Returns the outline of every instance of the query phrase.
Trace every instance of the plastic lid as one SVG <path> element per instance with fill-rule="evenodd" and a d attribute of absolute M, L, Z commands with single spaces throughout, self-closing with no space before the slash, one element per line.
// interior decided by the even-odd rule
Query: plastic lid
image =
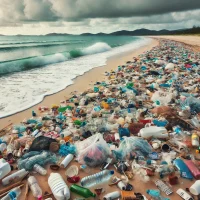
<path fill-rule="evenodd" d="M 110 174 L 114 174 L 114 171 L 112 170 L 110 170 Z"/>

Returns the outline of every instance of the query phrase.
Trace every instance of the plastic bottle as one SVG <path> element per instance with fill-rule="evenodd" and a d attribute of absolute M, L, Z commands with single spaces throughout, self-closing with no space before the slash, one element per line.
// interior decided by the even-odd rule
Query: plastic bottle
<path fill-rule="evenodd" d="M 57 200 L 69 200 L 70 198 L 70 192 L 68 187 L 63 179 L 60 174 L 56 173 L 51 173 L 48 179 L 48 183 L 54 196 L 56 199 Z"/>
<path fill-rule="evenodd" d="M 3 151 L 6 150 L 7 146 L 5 143 L 1 143 L 0 146 L 0 153 L 1 153 L 5 152 Z"/>
<path fill-rule="evenodd" d="M 106 194 L 103 198 L 103 200 L 113 200 L 119 198 L 121 195 L 119 191 L 117 191 L 110 193 Z"/>
<path fill-rule="evenodd" d="M 11 170 L 10 164 L 7 162 L 2 158 L 1 160 L 0 158 L 0 179 L 1 179 L 7 175 Z"/>
<path fill-rule="evenodd" d="M 28 183 L 34 197 L 38 198 L 38 200 L 41 200 L 42 198 L 42 191 L 39 185 L 38 184 L 38 183 L 35 177 L 34 176 L 30 176 L 28 179 Z"/>
<path fill-rule="evenodd" d="M 192 146 L 194 147 L 198 147 L 199 145 L 199 136 L 195 133 L 193 133 L 191 138 L 192 140 Z"/>
<path fill-rule="evenodd" d="M 29 173 L 24 169 L 20 169 L 22 170 L 19 170 L 16 172 L 6 177 L 2 180 L 2 184 L 5 185 L 6 185 L 12 182 L 14 178 L 16 180 L 17 179 L 18 180 L 23 177 L 27 174 Z"/>
<path fill-rule="evenodd" d="M 70 188 L 70 191 L 75 193 L 79 195 L 84 197 L 85 198 L 96 197 L 96 194 L 93 193 L 88 189 L 75 184 L 72 184 Z"/>
<path fill-rule="evenodd" d="M 19 187 L 12 189 L 7 195 L 0 199 L 3 200 L 17 200 L 21 193 L 21 191 L 20 187 Z"/>
<path fill-rule="evenodd" d="M 74 156 L 72 154 L 68 154 L 65 158 L 61 163 L 61 165 L 60 163 L 61 168 L 66 168 L 69 163 L 73 160 Z"/>
<path fill-rule="evenodd" d="M 138 136 L 141 136 L 143 138 L 155 137 L 156 138 L 168 138 L 169 136 L 167 131 L 165 127 L 161 127 L 152 126 L 148 127 L 142 128 L 138 134 Z"/>
<path fill-rule="evenodd" d="M 160 195 L 160 191 L 158 190 L 148 190 L 146 191 L 148 195 L 149 194 L 152 198 L 152 199 L 157 200 L 171 200 L 168 198 L 163 197 Z"/>
<path fill-rule="evenodd" d="M 85 177 L 81 179 L 81 185 L 84 187 L 91 187 L 97 184 L 100 184 L 105 182 L 109 180 L 114 173 L 114 171 L 110 170 L 104 170 L 100 172 L 89 176 Z"/>
<path fill-rule="evenodd" d="M 34 170 L 41 175 L 46 175 L 47 174 L 47 170 L 45 169 L 41 166 L 37 164 L 36 163 L 33 167 Z"/>

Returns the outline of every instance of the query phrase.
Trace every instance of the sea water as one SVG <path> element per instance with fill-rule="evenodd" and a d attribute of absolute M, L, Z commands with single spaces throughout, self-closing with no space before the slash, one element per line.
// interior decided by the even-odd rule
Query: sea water
<path fill-rule="evenodd" d="M 142 37 L 122 36 L 0 36 L 0 118 L 13 114 L 26 109 L 42 101 L 45 96 L 55 93 L 63 89 L 67 86 L 73 83 L 73 79 L 96 67 L 105 65 L 107 58 L 127 51 L 133 50 L 150 43 L 151 39 Z"/>

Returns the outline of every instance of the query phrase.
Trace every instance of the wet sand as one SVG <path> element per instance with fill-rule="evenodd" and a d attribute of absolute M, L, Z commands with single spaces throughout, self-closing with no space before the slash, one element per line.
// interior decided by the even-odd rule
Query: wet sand
<path fill-rule="evenodd" d="M 21 122 L 25 119 L 27 119 L 31 117 L 32 110 L 39 114 L 38 107 L 40 106 L 44 106 L 51 107 L 53 103 L 54 104 L 58 104 L 59 105 L 61 100 L 65 100 L 71 96 L 70 94 L 75 91 L 82 92 L 90 87 L 90 84 L 94 83 L 98 81 L 101 81 L 105 79 L 104 73 L 105 71 L 109 71 L 112 69 L 116 69 L 118 65 L 122 65 L 126 63 L 126 61 L 132 60 L 133 57 L 138 55 L 148 50 L 157 45 L 158 45 L 158 41 L 156 39 L 152 39 L 151 43 L 138 49 L 121 54 L 111 57 L 107 60 L 107 64 L 105 66 L 97 67 L 74 79 L 74 84 L 71 85 L 67 87 L 63 90 L 59 92 L 52 95 L 48 96 L 45 97 L 42 102 L 28 109 L 5 118 L 0 119 L 0 130 L 6 126 L 11 123 L 16 124 Z"/>

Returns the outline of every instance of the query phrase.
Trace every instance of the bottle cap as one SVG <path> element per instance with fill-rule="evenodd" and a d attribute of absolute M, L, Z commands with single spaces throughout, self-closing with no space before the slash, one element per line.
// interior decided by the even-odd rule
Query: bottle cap
<path fill-rule="evenodd" d="M 42 196 L 40 194 L 37 198 L 38 200 L 42 200 Z"/>
<path fill-rule="evenodd" d="M 109 173 L 114 174 L 114 171 L 112 170 L 109 171 L 111 172 Z"/>

